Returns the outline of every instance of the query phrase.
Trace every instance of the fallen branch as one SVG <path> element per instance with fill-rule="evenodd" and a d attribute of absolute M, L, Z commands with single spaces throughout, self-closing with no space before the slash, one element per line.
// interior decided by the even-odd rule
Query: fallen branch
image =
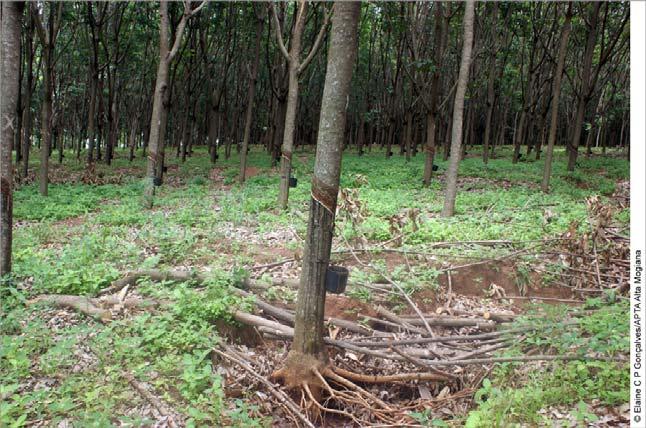
<path fill-rule="evenodd" d="M 589 361 L 593 360 L 597 361 L 626 362 L 622 359 L 609 357 L 600 357 L 588 355 L 538 355 L 534 356 L 499 357 L 473 359 L 451 360 L 442 361 L 434 360 L 429 360 L 426 362 L 430 365 L 439 366 L 452 366 L 450 365 L 463 366 L 477 364 L 487 364 L 494 363 L 517 362 L 542 361 L 569 361 L 574 360 Z"/>
<path fill-rule="evenodd" d="M 491 330 L 495 328 L 496 323 L 491 320 L 472 318 L 462 318 L 440 317 L 425 317 L 427 323 L 431 326 L 451 327 L 455 328 L 466 327 L 475 327 L 481 330 Z M 421 325 L 421 320 L 410 318 L 406 318 L 403 320 L 413 325 Z"/>
<path fill-rule="evenodd" d="M 552 301 L 556 302 L 569 303 L 583 304 L 586 302 L 572 299 L 565 299 L 548 297 L 528 296 L 506 296 L 504 297 L 496 297 L 492 299 L 497 300 L 513 299 L 518 300 L 533 300 Z"/>
<path fill-rule="evenodd" d="M 430 326 L 426 321 L 422 313 L 417 306 L 399 284 L 398 284 L 370 263 L 365 263 L 360 260 L 354 251 L 350 249 L 351 254 L 360 265 L 367 267 L 373 270 L 378 273 L 395 288 L 404 297 L 407 302 L 415 312 L 420 318 L 429 334 L 433 336 L 434 334 Z M 349 249 L 350 247 L 347 241 L 344 236 L 344 241 Z"/>
<path fill-rule="evenodd" d="M 72 309 L 87 315 L 101 322 L 106 322 L 110 321 L 112 317 L 110 311 L 102 308 L 96 304 L 95 305 L 94 299 L 82 296 L 64 295 L 41 295 L 27 302 L 28 305 L 41 302 L 45 302 L 60 307 L 64 307 Z"/>
<path fill-rule="evenodd" d="M 166 417 L 171 416 L 170 413 L 164 404 L 146 388 L 143 384 L 136 380 L 132 374 L 126 371 L 122 372 L 124 378 L 133 386 L 136 391 L 152 405 L 153 405 L 161 415 Z"/>
<path fill-rule="evenodd" d="M 279 261 L 262 265 L 257 265 L 250 268 L 250 270 L 270 269 L 271 268 L 283 265 L 284 264 L 289 263 L 295 261 L 295 259 L 293 258 L 290 258 Z"/>
<path fill-rule="evenodd" d="M 135 285 L 138 280 L 143 278 L 147 278 L 155 282 L 168 281 L 182 282 L 193 281 L 200 284 L 205 282 L 211 277 L 207 274 L 192 271 L 178 270 L 174 270 L 166 271 L 158 269 L 151 269 L 147 270 L 141 270 L 129 272 L 122 278 L 113 282 L 111 285 L 99 291 L 98 295 L 113 294 L 130 285 Z M 297 281 L 286 279 L 273 279 L 270 285 L 266 285 L 261 282 L 249 279 L 246 279 L 237 284 L 240 288 L 259 289 L 267 289 L 272 286 L 287 286 L 292 287 L 297 285 Z"/>
<path fill-rule="evenodd" d="M 374 311 L 379 315 L 396 324 L 399 324 L 403 329 L 419 334 L 424 334 L 424 331 L 416 327 L 405 321 L 397 315 L 382 306 L 377 306 Z"/>
<path fill-rule="evenodd" d="M 436 337 L 427 337 L 410 339 L 381 341 L 373 341 L 351 342 L 350 343 L 373 348 L 387 348 L 405 345 L 423 344 L 443 342 L 466 341 L 477 341 L 486 339 L 497 338 L 509 334 L 524 333 L 537 330 L 539 327 L 528 327 L 511 329 L 488 333 L 473 335 L 459 335 Z"/>
<path fill-rule="evenodd" d="M 429 370 L 437 374 L 453 379 L 458 379 L 458 376 L 445 372 L 439 370 L 429 365 L 423 360 L 410 355 L 398 348 L 392 347 L 392 351 L 403 357 L 406 360 L 414 364 L 419 367 L 424 369 Z"/>
<path fill-rule="evenodd" d="M 315 428 L 313 424 L 308 420 L 306 416 L 302 414 L 298 407 L 289 396 L 277 388 L 269 381 L 264 377 L 258 374 L 256 370 L 240 359 L 218 349 L 214 347 L 213 352 L 236 364 L 242 368 L 254 378 L 264 384 L 273 396 L 277 398 L 282 405 L 283 405 L 306 426 L 311 428 Z"/>
<path fill-rule="evenodd" d="M 369 375 L 357 373 L 343 369 L 339 367 L 333 367 L 332 370 L 339 375 L 354 382 L 369 383 L 373 384 L 380 383 L 415 381 L 448 382 L 451 379 L 436 373 L 402 373 L 391 375 Z"/>

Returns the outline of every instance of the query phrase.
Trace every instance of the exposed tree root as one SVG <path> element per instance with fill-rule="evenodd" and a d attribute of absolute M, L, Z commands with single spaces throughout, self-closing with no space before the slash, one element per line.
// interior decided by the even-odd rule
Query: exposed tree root
<path fill-rule="evenodd" d="M 390 375 L 367 375 L 356 373 L 331 365 L 327 362 L 315 357 L 291 351 L 284 366 L 272 374 L 271 379 L 283 383 L 287 389 L 301 392 L 301 406 L 306 409 L 311 418 L 318 419 L 327 413 L 336 414 L 347 418 L 360 426 L 364 426 L 370 422 L 361 419 L 359 415 L 368 414 L 386 424 L 405 425 L 412 422 L 406 412 L 394 408 L 356 383 L 365 383 L 369 384 L 414 381 L 423 381 L 444 382 L 452 380 L 451 377 L 436 373 L 409 373 Z M 331 402 L 335 402 L 333 406 L 329 406 Z M 334 383 L 334 388 L 328 380 Z"/>

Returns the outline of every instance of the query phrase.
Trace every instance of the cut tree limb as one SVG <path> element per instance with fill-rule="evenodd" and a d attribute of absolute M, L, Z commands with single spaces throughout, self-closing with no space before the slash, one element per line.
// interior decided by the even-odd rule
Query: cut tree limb
<path fill-rule="evenodd" d="M 369 383 L 373 384 L 377 383 L 381 383 L 413 381 L 447 382 L 451 379 L 436 373 L 402 373 L 391 375 L 369 375 L 357 373 L 343 369 L 339 367 L 334 367 L 332 370 L 339 375 L 354 382 Z"/>
<path fill-rule="evenodd" d="M 107 322 L 111 320 L 111 312 L 96 305 L 93 299 L 83 296 L 61 295 L 41 295 L 27 302 L 28 305 L 43 302 L 55 305 L 55 306 L 69 308 L 85 314 L 101 322 Z"/>
<path fill-rule="evenodd" d="M 264 377 L 258 374 L 256 370 L 243 361 L 238 358 L 233 356 L 228 353 L 214 347 L 213 352 L 230 361 L 236 364 L 242 368 L 253 377 L 265 385 L 272 395 L 278 399 L 280 403 L 284 406 L 307 427 L 314 428 L 314 426 L 300 410 L 290 397 L 282 391 L 274 386 L 273 384 Z"/>

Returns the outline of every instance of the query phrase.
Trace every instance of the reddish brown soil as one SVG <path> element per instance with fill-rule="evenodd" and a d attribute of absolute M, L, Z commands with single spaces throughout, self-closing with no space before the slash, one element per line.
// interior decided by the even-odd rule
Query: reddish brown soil
<path fill-rule="evenodd" d="M 254 327 L 246 325 L 233 325 L 219 319 L 216 323 L 216 327 L 219 333 L 233 343 L 254 347 L 259 345 L 264 342 L 258 331 Z"/>
<path fill-rule="evenodd" d="M 245 172 L 246 179 L 260 174 L 261 172 L 261 170 L 259 168 L 255 167 L 246 167 Z"/>
<path fill-rule="evenodd" d="M 493 283 L 504 289 L 506 296 L 522 296 L 516 281 L 516 270 L 513 262 L 493 262 L 461 269 L 451 272 L 452 292 L 457 295 L 480 297 L 487 298 L 485 293 Z M 533 275 L 525 286 L 524 296 L 542 297 L 564 299 L 576 299 L 569 288 L 554 285 L 549 287 L 541 286 L 539 275 Z M 442 274 L 438 279 L 441 291 L 423 290 L 413 296 L 414 301 L 425 311 L 433 311 L 444 302 L 437 300 L 448 288 L 448 279 L 446 274 Z M 527 304 L 528 300 L 513 300 L 514 306 L 523 306 Z M 544 303 L 553 303 L 548 300 Z"/>
<path fill-rule="evenodd" d="M 285 259 L 294 258 L 295 252 L 283 247 L 268 247 L 260 245 L 256 245 L 248 247 L 245 253 L 253 257 L 256 265 L 268 264 Z"/>
<path fill-rule="evenodd" d="M 377 316 L 376 312 L 368 305 L 360 301 L 345 296 L 328 294 L 326 297 L 325 308 L 325 316 L 330 317 L 343 319 L 351 321 L 357 321 L 359 314 L 375 317 Z"/>
<path fill-rule="evenodd" d="M 358 258 L 366 263 L 378 258 L 385 263 L 387 270 L 391 270 L 398 266 L 406 265 L 406 258 L 404 253 L 387 252 L 379 254 L 376 258 L 374 254 L 357 253 Z M 333 254 L 333 260 L 337 261 L 347 267 L 355 266 L 359 268 L 363 268 L 356 260 L 352 254 L 349 253 Z M 410 263 L 413 263 L 412 259 Z"/>

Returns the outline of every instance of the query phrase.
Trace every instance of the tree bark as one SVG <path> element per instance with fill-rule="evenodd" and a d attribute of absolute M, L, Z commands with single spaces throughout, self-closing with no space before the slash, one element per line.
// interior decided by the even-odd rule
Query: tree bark
<path fill-rule="evenodd" d="M 323 338 L 324 327 L 325 283 L 326 271 L 329 263 L 340 175 L 343 138 L 345 134 L 347 102 L 356 55 L 358 35 L 357 31 L 361 2 L 337 2 L 334 6 L 335 11 L 332 21 L 332 29 L 329 47 L 326 75 L 321 107 L 316 155 L 312 185 L 307 238 L 305 244 L 302 270 L 295 316 L 295 336 L 289 359 L 295 362 L 303 355 L 314 357 L 317 361 L 327 360 Z"/>
<path fill-rule="evenodd" d="M 498 10 L 498 2 L 493 2 L 492 13 L 492 23 L 491 28 L 493 41 L 489 61 L 490 61 L 489 65 L 487 89 L 487 111 L 486 118 L 484 139 L 482 157 L 484 165 L 488 163 L 490 141 L 492 133 L 491 128 L 495 102 L 495 88 L 496 66 L 496 57 L 498 49 L 498 30 L 497 26 Z"/>
<path fill-rule="evenodd" d="M 546 150 L 543 177 L 541 188 L 544 193 L 548 193 L 549 189 L 549 185 L 553 156 L 553 152 L 556 139 L 558 112 L 562 78 L 569 37 L 571 30 L 572 8 L 572 2 L 570 2 L 565 16 L 565 20 L 562 31 L 557 62 L 554 77 L 551 107 L 552 107 L 548 140 L 548 145 Z"/>
<path fill-rule="evenodd" d="M 592 62 L 596 43 L 597 31 L 597 25 L 601 2 L 595 2 L 591 5 L 592 9 L 590 17 L 582 70 L 581 68 L 581 91 L 578 95 L 577 111 L 574 124 L 572 140 L 570 144 L 569 150 L 567 170 L 573 172 L 578 155 L 578 151 L 586 108 L 590 98 L 592 90 L 591 85 L 591 76 Z"/>
<path fill-rule="evenodd" d="M 160 0 L 160 32 L 159 61 L 153 98 L 153 107 L 151 117 L 148 147 L 148 155 L 143 202 L 144 207 L 150 209 L 153 205 L 155 190 L 155 182 L 161 180 L 164 152 L 164 142 L 169 100 L 168 88 L 169 76 L 169 68 L 178 51 L 187 21 L 198 12 L 205 3 L 201 3 L 197 8 L 191 11 L 190 1 L 184 1 L 184 13 L 176 30 L 172 47 L 169 50 L 169 28 L 168 3 L 164 0 Z"/>
<path fill-rule="evenodd" d="M 446 191 L 444 205 L 441 213 L 442 217 L 449 217 L 453 216 L 455 208 L 455 201 L 457 190 L 457 180 L 461 151 L 463 128 L 464 100 L 469 76 L 473 39 L 473 26 L 475 10 L 475 0 L 467 0 L 465 7 L 465 14 L 463 23 L 464 29 L 464 38 L 461 61 L 458 78 L 454 103 L 451 139 L 451 151 L 448 169 L 446 175 Z"/>
<path fill-rule="evenodd" d="M 289 195 L 289 178 L 291 174 L 291 160 L 294 143 L 295 125 L 298 102 L 299 82 L 299 75 L 305 69 L 316 53 L 319 47 L 327 25 L 327 15 L 315 41 L 307 57 L 301 62 L 300 58 L 302 37 L 306 21 L 306 12 L 308 3 L 304 0 L 299 0 L 299 5 L 296 13 L 295 22 L 290 41 L 290 52 L 285 48 L 277 15 L 272 2 L 272 11 L 274 19 L 279 47 L 288 62 L 288 84 L 287 101 L 283 134 L 279 196 L 279 209 L 286 209 Z"/>
<path fill-rule="evenodd" d="M 47 27 L 43 26 L 35 6 L 32 10 L 42 47 L 42 53 L 44 67 L 43 74 L 43 98 L 41 110 L 41 139 L 40 170 L 39 191 L 42 196 L 47 196 L 48 192 L 48 168 L 51 149 L 52 123 L 53 94 L 54 53 L 56 38 L 58 33 L 62 10 L 62 2 L 55 6 L 52 2 L 49 11 L 49 16 Z"/>
<path fill-rule="evenodd" d="M 255 90 L 257 79 L 260 56 L 261 41 L 264 21 L 261 16 L 256 15 L 256 33 L 253 63 L 249 72 L 249 81 L 245 119 L 245 126 L 241 152 L 240 159 L 240 168 L 238 180 L 241 185 L 245 180 L 247 157 L 247 148 L 248 150 L 251 131 L 253 110 L 255 94 Z M 255 12 L 255 4 L 254 11 Z"/>
<path fill-rule="evenodd" d="M 11 269 L 12 234 L 12 205 L 13 201 L 12 188 L 13 184 L 12 167 L 12 144 L 16 127 L 16 106 L 18 94 L 20 60 L 20 40 L 22 11 L 25 3 L 11 2 L 1 2 L 0 7 L 0 145 L 0 277 L 10 273 Z"/>
<path fill-rule="evenodd" d="M 30 16 L 26 36 L 27 67 L 26 92 L 24 102 L 23 118 L 21 143 L 22 147 L 22 159 L 21 178 L 25 179 L 28 175 L 30 150 L 31 146 L 31 122 L 32 124 L 31 100 L 34 88 L 33 85 L 33 62 L 34 58 L 33 37 L 35 28 L 33 19 Z"/>
<path fill-rule="evenodd" d="M 88 21 L 91 31 L 92 53 L 89 70 L 90 76 L 90 93 L 88 111 L 87 142 L 88 140 L 87 161 L 88 166 L 94 162 L 94 151 L 96 138 L 95 129 L 97 92 L 99 83 L 99 65 L 98 61 L 99 49 L 99 36 L 97 27 L 103 24 L 103 19 L 104 13 L 100 14 L 98 24 L 94 17 L 93 6 L 92 2 L 87 2 L 87 9 Z"/>
<path fill-rule="evenodd" d="M 300 0 L 295 22 L 290 41 L 290 47 L 288 63 L 288 87 L 285 120 L 281 153 L 281 166 L 279 196 L 279 209 L 286 209 L 289 195 L 289 179 L 291 172 L 291 161 L 295 128 L 295 124 L 298 100 L 299 82 L 298 73 L 302 36 L 305 24 L 305 20 L 307 5 L 306 1 Z"/>
<path fill-rule="evenodd" d="M 439 93 L 441 64 L 443 56 L 444 22 L 442 2 L 434 2 L 435 11 L 434 44 L 434 63 L 435 65 L 431 79 L 429 110 L 427 114 L 427 121 L 426 152 L 423 182 L 424 187 L 430 186 L 433 172 L 433 166 L 436 148 L 437 120 L 437 108 Z"/>

